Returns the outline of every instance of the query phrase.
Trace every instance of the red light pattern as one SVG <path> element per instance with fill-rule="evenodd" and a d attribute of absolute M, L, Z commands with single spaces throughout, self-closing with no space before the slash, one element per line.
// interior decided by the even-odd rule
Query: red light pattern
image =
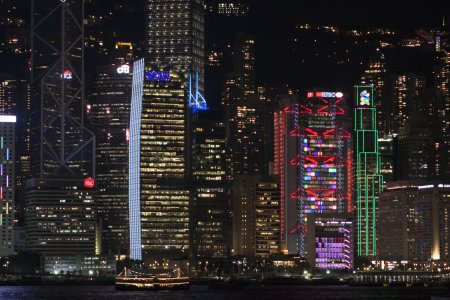
<path fill-rule="evenodd" d="M 88 189 L 91 189 L 95 187 L 95 181 L 94 179 L 89 177 L 90 178 L 85 178 L 84 181 L 84 187 Z"/>
<path fill-rule="evenodd" d="M 352 158 L 350 142 L 352 134 L 344 128 L 344 120 L 337 119 L 337 115 L 346 115 L 342 93 L 309 92 L 306 99 L 300 101 L 295 109 L 293 104 L 288 105 L 275 114 L 275 161 L 274 165 L 276 170 L 275 174 L 280 174 L 281 178 L 283 206 L 282 211 L 285 205 L 284 201 L 286 184 L 284 181 L 287 168 L 297 168 L 297 176 L 303 179 L 303 186 L 296 186 L 294 190 L 290 192 L 289 197 L 293 201 L 304 201 L 304 213 L 349 212 L 353 211 L 351 183 L 352 173 Z M 285 146 L 287 141 L 285 135 L 288 131 L 291 143 L 296 147 L 296 154 L 287 158 L 289 151 Z M 337 191 L 338 183 L 337 171 L 341 177 L 347 178 L 343 187 L 344 191 Z M 298 126 L 292 129 L 292 120 L 296 114 L 307 114 L 308 116 L 298 117 L 300 121 Z M 289 229 L 288 234 L 299 235 L 299 226 Z M 337 151 L 338 146 L 343 147 L 341 151 Z M 282 218 L 282 226 L 287 221 Z M 292 142 L 292 138 L 297 139 L 296 143 Z M 303 145 L 298 147 L 300 139 Z M 291 183 L 288 189 L 293 187 Z"/>

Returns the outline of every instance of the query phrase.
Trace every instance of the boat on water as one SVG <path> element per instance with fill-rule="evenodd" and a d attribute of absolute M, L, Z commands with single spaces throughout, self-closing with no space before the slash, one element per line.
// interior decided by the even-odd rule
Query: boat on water
<path fill-rule="evenodd" d="M 155 270 L 134 270 L 125 268 L 120 274 L 116 276 L 115 284 L 116 290 L 185 290 L 189 289 L 189 277 L 185 277 L 181 276 L 180 270 L 162 270 L 162 272 L 158 272 Z"/>

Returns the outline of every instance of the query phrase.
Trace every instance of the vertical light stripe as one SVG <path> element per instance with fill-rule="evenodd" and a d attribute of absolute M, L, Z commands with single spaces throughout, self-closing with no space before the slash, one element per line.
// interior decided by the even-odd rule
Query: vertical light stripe
<path fill-rule="evenodd" d="M 143 93 L 144 77 L 144 59 L 134 62 L 133 73 L 132 95 L 130 121 L 129 164 L 129 217 L 130 239 L 130 258 L 136 260 L 142 260 L 142 240 L 141 227 L 140 186 L 141 182 L 140 175 L 140 134 L 141 126 Z"/>

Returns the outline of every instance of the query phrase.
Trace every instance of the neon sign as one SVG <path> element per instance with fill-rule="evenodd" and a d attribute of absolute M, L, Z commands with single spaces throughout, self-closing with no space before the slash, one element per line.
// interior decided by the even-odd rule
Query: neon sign
<path fill-rule="evenodd" d="M 129 74 L 130 72 L 130 67 L 127 65 L 123 65 L 117 68 L 117 73 L 120 74 Z"/>
<path fill-rule="evenodd" d="M 65 70 L 63 74 L 63 78 L 69 80 L 71 80 L 73 77 L 73 73 L 69 70 Z"/>
<path fill-rule="evenodd" d="M 370 94 L 367 90 L 363 90 L 360 94 L 360 105 L 363 106 L 370 106 L 371 104 L 370 98 Z"/>
<path fill-rule="evenodd" d="M 345 95 L 341 92 L 308 92 L 307 94 L 307 98 L 313 98 L 315 94 L 315 97 L 330 98 L 341 98 Z"/>
<path fill-rule="evenodd" d="M 84 181 L 84 187 L 88 189 L 91 189 L 95 187 L 95 180 L 93 178 L 89 177 L 90 178 L 85 178 Z"/>
<path fill-rule="evenodd" d="M 146 71 L 145 74 L 145 80 L 149 81 L 162 82 L 169 82 L 170 80 L 170 72 L 168 71 Z"/>
<path fill-rule="evenodd" d="M 196 72 L 195 77 L 195 84 L 194 84 L 192 76 L 192 74 L 189 74 L 189 102 L 188 104 L 194 113 L 199 111 L 200 110 L 208 110 L 208 106 L 206 101 L 204 97 L 201 94 L 199 90 L 199 76 L 198 72 Z"/>

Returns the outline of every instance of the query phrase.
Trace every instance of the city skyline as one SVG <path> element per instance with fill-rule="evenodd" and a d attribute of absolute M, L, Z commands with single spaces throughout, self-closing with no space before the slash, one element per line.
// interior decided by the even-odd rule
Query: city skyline
<path fill-rule="evenodd" d="M 15 258 L 26 257 L 36 274 L 112 277 L 124 271 L 116 280 L 129 280 L 127 270 L 147 282 L 150 270 L 168 270 L 164 276 L 198 280 L 238 276 L 248 284 L 252 278 L 261 283 L 279 280 L 311 283 L 316 278 L 332 282 L 389 284 L 391 272 L 405 272 L 394 281 L 407 285 L 416 280 L 450 281 L 450 19 L 450 2 L 436 1 L 429 5 L 382 1 L 370 8 L 354 0 L 337 3 L 285 1 L 209 0 L 74 0 L 22 1 L 0 0 L 0 71 L 0 254 L 0 273 L 8 273 L 10 261 L 16 273 L 25 273 Z"/>

